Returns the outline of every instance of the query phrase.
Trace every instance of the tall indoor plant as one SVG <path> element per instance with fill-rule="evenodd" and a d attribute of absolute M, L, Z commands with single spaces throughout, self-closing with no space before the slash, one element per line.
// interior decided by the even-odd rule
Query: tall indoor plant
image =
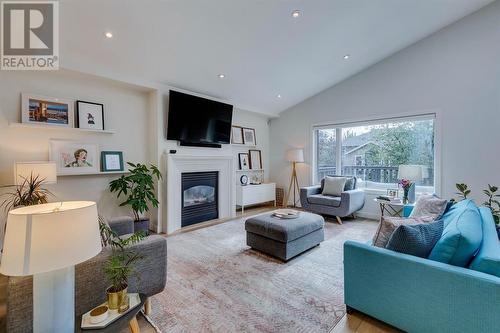
<path fill-rule="evenodd" d="M 155 195 L 155 178 L 160 181 L 162 177 L 158 168 L 153 165 L 148 166 L 144 164 L 135 164 L 128 162 L 127 163 L 131 168 L 128 170 L 131 174 L 123 175 L 117 179 L 110 182 L 110 192 L 118 192 L 117 197 L 118 199 L 122 194 L 126 196 L 126 200 L 119 204 L 122 206 L 130 205 L 134 214 L 135 224 L 135 230 L 142 230 L 148 233 L 149 227 L 149 219 L 144 217 L 143 214 L 149 210 L 149 205 L 157 208 L 159 203 Z"/>

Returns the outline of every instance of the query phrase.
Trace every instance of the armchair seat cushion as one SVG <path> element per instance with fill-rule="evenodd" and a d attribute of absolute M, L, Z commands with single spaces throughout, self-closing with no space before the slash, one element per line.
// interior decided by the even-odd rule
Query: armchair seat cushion
<path fill-rule="evenodd" d="M 323 205 L 326 206 L 339 207 L 341 203 L 341 197 L 331 196 L 319 194 L 315 194 L 308 197 L 307 198 L 308 202 L 311 204 Z"/>

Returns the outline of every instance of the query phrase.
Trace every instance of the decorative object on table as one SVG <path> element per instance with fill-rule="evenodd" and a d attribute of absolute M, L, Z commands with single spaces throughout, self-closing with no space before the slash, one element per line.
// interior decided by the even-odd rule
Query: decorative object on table
<path fill-rule="evenodd" d="M 276 195 L 275 193 L 276 198 L 275 201 L 277 206 L 282 207 L 284 206 L 284 189 L 282 188 L 276 188 Z"/>
<path fill-rule="evenodd" d="M 103 308 L 108 308 L 106 302 L 86 313 L 82 315 L 81 322 L 81 329 L 101 329 L 106 327 L 122 317 L 142 303 L 140 296 L 137 292 L 128 294 L 127 304 L 128 306 L 127 310 L 123 312 L 113 311 L 111 309 L 105 313 L 105 316 L 94 319 L 92 312 L 98 309 Z M 97 319 L 101 319 L 98 322 Z"/>
<path fill-rule="evenodd" d="M 248 183 L 248 176 L 244 175 L 243 174 L 240 178 L 240 181 L 241 185 L 246 186 Z"/>
<path fill-rule="evenodd" d="M 56 162 L 57 171 L 57 175 L 74 175 L 98 173 L 100 171 L 99 166 L 99 162 L 98 145 L 96 144 L 65 140 L 50 140 L 49 151 L 50 160 Z"/>
<path fill-rule="evenodd" d="M 117 197 L 119 199 L 123 193 L 127 197 L 125 201 L 119 204 L 121 206 L 130 205 L 134 214 L 135 224 L 134 230 L 142 230 L 147 233 L 149 232 L 149 218 L 141 217 L 144 213 L 149 211 L 149 204 L 156 208 L 157 208 L 159 203 L 155 194 L 155 180 L 161 180 L 162 178 L 161 173 L 157 167 L 151 164 L 149 167 L 139 163 L 135 164 L 128 162 L 126 163 L 132 168 L 128 170 L 131 174 L 123 175 L 121 177 L 110 182 L 110 192 L 118 192 Z"/>
<path fill-rule="evenodd" d="M 415 182 L 422 181 L 423 177 L 422 176 L 422 165 L 399 165 L 398 172 L 399 185 L 401 185 L 403 189 L 403 203 L 415 203 Z"/>
<path fill-rule="evenodd" d="M 250 164 L 250 168 L 254 170 L 259 170 L 263 168 L 262 163 L 261 150 L 249 150 L 249 156 Z"/>
<path fill-rule="evenodd" d="M 397 189 L 387 189 L 387 196 L 395 198 L 399 196 L 398 195 L 399 190 Z"/>
<path fill-rule="evenodd" d="M 81 201 L 72 201 L 43 204 L 20 208 L 10 211 L 8 216 L 0 272 L 8 276 L 20 276 L 33 275 L 33 332 L 73 332 L 75 325 L 74 303 L 75 279 L 75 265 L 91 258 L 98 254 L 101 250 L 97 210 L 95 202 Z M 60 235 L 56 241 L 47 235 Z"/>
<path fill-rule="evenodd" d="M 49 190 L 41 187 L 46 184 L 54 184 L 57 182 L 56 169 L 55 163 L 51 162 L 16 162 L 14 168 L 14 173 L 15 185 L 1 186 L 7 188 L 13 188 L 13 191 L 3 193 L 0 197 L 7 197 L 0 206 L 0 207 L 4 207 L 5 211 L 22 206 L 28 206 L 47 203 L 48 201 L 48 196 L 54 196 Z"/>
<path fill-rule="evenodd" d="M 101 154 L 101 171 L 105 172 L 118 171 L 124 171 L 124 169 L 123 152 L 119 151 L 102 151 Z"/>
<path fill-rule="evenodd" d="M 70 127 L 70 128 L 74 127 L 74 120 L 73 101 L 65 99 L 22 93 L 22 108 L 21 112 L 22 116 L 22 123 L 45 125 L 49 126 Z"/>
<path fill-rule="evenodd" d="M 88 314 L 90 324 L 98 324 L 102 322 L 108 318 L 109 314 L 109 309 L 107 305 L 107 303 L 103 303 L 103 305 L 101 305 L 95 308 L 86 314 L 87 316 Z M 82 321 L 82 327 L 83 325 L 83 319 Z"/>
<path fill-rule="evenodd" d="M 290 195 L 293 191 L 293 207 L 296 207 L 296 194 L 297 192 L 297 197 L 300 192 L 299 188 L 299 184 L 296 171 L 296 163 L 303 163 L 304 161 L 303 149 L 289 149 L 287 152 L 287 161 L 292 163 L 292 172 L 290 181 L 285 201 L 284 207 L 287 207 L 289 201 Z"/>
<path fill-rule="evenodd" d="M 256 146 L 256 138 L 255 129 L 249 128 L 243 128 L 243 136 L 244 144 L 247 145 Z"/>
<path fill-rule="evenodd" d="M 103 104 L 76 100 L 77 127 L 85 129 L 105 130 L 104 119 L 104 108 Z"/>
<path fill-rule="evenodd" d="M 244 144 L 243 128 L 239 126 L 232 126 L 231 137 L 231 143 L 234 144 Z"/>
<path fill-rule="evenodd" d="M 249 154 L 247 153 L 240 153 L 238 154 L 239 160 L 239 169 L 242 170 L 248 170 L 250 169 Z"/>
<path fill-rule="evenodd" d="M 294 219 L 299 217 L 300 213 L 299 211 L 291 209 L 277 209 L 279 210 L 275 210 L 272 214 L 273 217 L 284 219 Z"/>

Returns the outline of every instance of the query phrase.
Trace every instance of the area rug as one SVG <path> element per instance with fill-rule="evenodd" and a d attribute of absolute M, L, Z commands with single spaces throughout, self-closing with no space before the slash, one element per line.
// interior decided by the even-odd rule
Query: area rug
<path fill-rule="evenodd" d="M 174 333 L 183 332 L 329 332 L 345 314 L 345 306 L 343 302 L 343 243 L 347 240 L 367 241 L 371 238 L 377 226 L 376 222 L 359 219 L 346 222 L 341 226 L 330 220 L 325 226 L 325 241 L 320 245 L 285 263 L 262 254 L 247 247 L 243 219 L 237 219 L 225 223 L 168 237 L 167 287 L 163 292 L 153 297 L 151 319 L 162 332 Z"/>

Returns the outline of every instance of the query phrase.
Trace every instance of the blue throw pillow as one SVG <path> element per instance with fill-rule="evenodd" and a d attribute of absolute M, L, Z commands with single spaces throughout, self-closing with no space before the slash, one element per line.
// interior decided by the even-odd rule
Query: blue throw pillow
<path fill-rule="evenodd" d="M 500 277 L 500 242 L 499 242 L 492 214 L 489 208 L 481 207 L 479 210 L 481 215 L 483 228 L 483 241 L 480 250 L 472 262 L 469 268 L 478 271 Z"/>
<path fill-rule="evenodd" d="M 424 258 L 427 258 L 431 251 L 442 235 L 444 223 L 442 219 L 435 222 L 413 225 L 401 225 L 394 231 L 390 238 L 386 248 L 394 251 L 412 255 Z"/>

